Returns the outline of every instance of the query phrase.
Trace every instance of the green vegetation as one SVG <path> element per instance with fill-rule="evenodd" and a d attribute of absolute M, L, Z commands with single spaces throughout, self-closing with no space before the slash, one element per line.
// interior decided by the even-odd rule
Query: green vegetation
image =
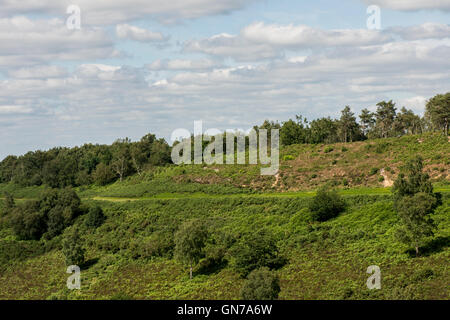
<path fill-rule="evenodd" d="M 249 276 L 241 291 L 241 295 L 242 299 L 247 300 L 277 300 L 280 290 L 279 280 L 277 276 L 272 273 L 268 268 L 262 268 L 257 270 L 252 271 Z"/>
<path fill-rule="evenodd" d="M 170 146 L 149 134 L 136 143 L 123 138 L 110 146 L 87 145 L 77 148 L 32 152 L 20 157 L 7 157 L 0 165 L 0 285 L 0 299 L 347 299 L 449 299 L 450 218 L 449 141 L 447 136 L 432 131 L 446 131 L 446 96 L 430 99 L 426 117 L 422 119 L 405 109 L 398 112 L 392 102 L 381 102 L 374 114 L 366 109 L 361 115 L 359 125 L 349 107 L 344 109 L 339 120 L 324 118 L 308 122 L 300 116 L 283 124 L 267 121 L 256 130 L 279 128 L 283 145 L 280 151 L 280 170 L 276 176 L 260 176 L 260 165 L 174 165 L 169 162 Z M 72 290 L 66 288 L 67 265 L 81 266 L 82 290 Z M 367 268 L 370 264 L 379 266 L 382 273 L 382 290 L 367 290 Z"/>

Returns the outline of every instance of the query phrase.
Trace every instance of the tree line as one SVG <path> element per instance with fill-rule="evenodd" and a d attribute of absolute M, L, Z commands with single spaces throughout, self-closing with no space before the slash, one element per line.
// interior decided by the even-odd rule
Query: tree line
<path fill-rule="evenodd" d="M 0 183 L 14 183 L 24 186 L 36 186 L 45 184 L 53 188 L 73 187 L 92 184 L 105 185 L 135 174 L 141 175 L 148 167 L 171 164 L 171 148 L 164 139 L 157 139 L 154 134 L 147 134 L 135 143 L 128 138 L 116 140 L 112 145 L 100 145 L 86 144 L 80 147 L 68 148 L 54 148 L 47 151 L 40 151 L 30 152 L 21 156 L 7 156 L 0 164 Z M 421 117 L 405 107 L 398 111 L 395 104 L 392 100 L 379 102 L 375 113 L 364 108 L 359 115 L 359 121 L 348 105 L 344 108 L 339 119 L 333 119 L 329 117 L 318 118 L 310 122 L 300 115 L 296 116 L 295 120 L 291 119 L 282 123 L 267 120 L 260 126 L 253 127 L 257 133 L 260 129 L 267 129 L 270 136 L 270 129 L 280 129 L 281 145 L 351 142 L 369 139 L 395 137 L 410 134 L 417 134 L 433 131 L 441 131 L 448 136 L 450 113 L 450 93 L 436 95 L 427 102 L 425 115 Z M 203 141 L 203 149 L 207 142 Z M 224 153 L 227 147 L 224 143 Z"/>
<path fill-rule="evenodd" d="M 419 134 L 434 131 L 441 131 L 447 136 L 449 132 L 450 108 L 450 92 L 445 94 L 439 94 L 429 100 L 426 105 L 426 111 L 423 118 L 403 106 L 398 112 L 396 105 L 392 100 L 378 102 L 376 112 L 371 112 L 366 108 L 362 110 L 358 117 L 360 121 L 348 105 L 344 108 L 339 119 L 333 119 L 329 117 L 323 117 L 310 122 L 300 115 L 281 124 L 266 120 L 260 129 L 280 129 L 281 144 L 286 145 L 308 143 L 312 144 L 319 143 L 329 143 L 361 141 L 368 139 L 397 137 L 410 134 Z"/>
<path fill-rule="evenodd" d="M 119 179 L 135 174 L 141 175 L 144 170 L 150 166 L 162 166 L 171 162 L 170 147 L 164 139 L 158 139 L 152 134 L 147 134 L 135 143 L 128 138 L 116 140 L 112 145 L 100 145 L 86 144 L 80 147 L 68 148 L 54 148 L 47 151 L 41 151 L 29 152 L 22 156 L 7 156 L 0 164 L 0 182 L 5 183 L 11 182 L 24 186 L 37 186 L 45 184 L 53 188 L 64 188 L 68 186 L 77 186 L 93 184 L 104 185 Z"/>

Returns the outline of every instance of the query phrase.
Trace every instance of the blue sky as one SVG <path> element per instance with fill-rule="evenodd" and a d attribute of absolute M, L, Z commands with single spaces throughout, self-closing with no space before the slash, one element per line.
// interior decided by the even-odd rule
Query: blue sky
<path fill-rule="evenodd" d="M 399 108 L 405 106 L 421 113 L 428 97 L 449 91 L 450 53 L 450 0 L 345 0 L 341 1 L 203 0 L 127 0 L 70 1 L 62 0 L 0 0 L 0 157 L 59 146 L 73 146 L 85 143 L 110 143 L 118 138 L 129 137 L 136 140 L 150 131 L 169 140 L 171 133 L 178 128 L 192 129 L 194 120 L 203 120 L 205 128 L 232 129 L 247 129 L 267 119 L 283 121 L 301 114 L 307 117 L 336 116 L 345 105 L 350 105 L 356 114 L 365 107 L 374 109 L 377 102 L 392 98 Z M 78 5 L 81 11 L 81 30 L 68 30 L 66 26 L 66 7 L 71 4 Z M 367 30 L 367 6 L 378 5 L 381 11 L 381 30 Z"/>

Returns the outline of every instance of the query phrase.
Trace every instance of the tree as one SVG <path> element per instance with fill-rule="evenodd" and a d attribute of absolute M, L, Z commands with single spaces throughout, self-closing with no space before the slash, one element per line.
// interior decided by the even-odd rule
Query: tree
<path fill-rule="evenodd" d="M 181 262 L 189 265 L 190 269 L 190 279 L 192 279 L 192 274 L 193 266 L 197 264 L 203 256 L 204 254 L 203 250 L 206 244 L 206 241 L 208 237 L 208 233 L 206 228 L 202 222 L 198 220 L 194 220 L 186 222 L 182 225 L 175 235 L 175 258 Z"/>
<path fill-rule="evenodd" d="M 241 290 L 242 299 L 247 300 L 276 300 L 281 290 L 278 277 L 266 267 L 264 267 L 253 271 L 249 274 L 248 279 L 244 285 Z"/>
<path fill-rule="evenodd" d="M 114 181 L 115 177 L 114 173 L 110 168 L 110 167 L 103 163 L 99 163 L 101 164 L 98 164 L 94 172 L 93 171 L 93 176 L 94 182 L 98 185 L 103 186 Z"/>
<path fill-rule="evenodd" d="M 345 210 L 346 206 L 345 202 L 339 195 L 335 190 L 330 191 L 325 187 L 320 189 L 319 189 L 316 195 L 312 200 L 309 206 L 309 210 L 311 211 L 313 220 L 323 222 L 338 216 L 342 212 Z"/>
<path fill-rule="evenodd" d="M 341 112 L 341 117 L 339 121 L 338 122 L 338 126 L 341 139 L 341 141 L 345 143 L 349 142 L 353 142 L 353 140 L 357 138 L 359 126 L 354 115 L 349 106 L 346 106 Z"/>
<path fill-rule="evenodd" d="M 10 223 L 13 230 L 17 237 L 22 240 L 39 240 L 46 231 L 46 217 L 44 213 L 40 212 L 39 207 L 39 201 L 29 201 L 14 208 L 11 213 L 11 218 Z"/>
<path fill-rule="evenodd" d="M 83 247 L 83 242 L 81 238 L 77 229 L 75 229 L 70 231 L 64 238 L 62 244 L 63 247 L 62 250 L 65 257 L 66 263 L 67 266 L 74 265 L 81 266 L 85 261 L 85 250 Z"/>
<path fill-rule="evenodd" d="M 376 122 L 375 118 L 375 114 L 371 112 L 366 108 L 362 110 L 360 115 L 359 116 L 359 117 L 361 121 L 361 127 L 364 135 L 367 136 L 372 129 L 373 131 L 374 126 Z"/>
<path fill-rule="evenodd" d="M 112 170 L 119 176 L 119 180 L 122 182 L 124 177 L 125 177 L 130 169 L 130 145 L 131 141 L 127 138 L 123 139 L 119 139 L 112 145 L 113 151 L 113 159 L 111 165 Z"/>
<path fill-rule="evenodd" d="M 101 207 L 99 206 L 95 206 L 90 208 L 86 218 L 85 223 L 88 227 L 93 228 L 97 228 L 103 224 L 106 219 L 106 218 Z"/>
<path fill-rule="evenodd" d="M 420 117 L 414 114 L 413 110 L 407 110 L 404 106 L 399 114 L 398 112 L 395 123 L 396 131 L 402 134 L 417 134 L 422 132 L 422 126 Z"/>
<path fill-rule="evenodd" d="M 420 192 L 412 196 L 406 196 L 400 199 L 397 206 L 398 215 L 402 225 L 397 231 L 398 238 L 403 242 L 414 247 L 417 255 L 419 255 L 419 247 L 423 245 L 424 242 L 428 237 L 433 236 L 433 231 L 435 228 L 435 224 L 430 216 L 434 211 L 436 203 L 436 198 L 427 193 Z"/>
<path fill-rule="evenodd" d="M 4 195 L 5 196 L 4 205 L 5 209 L 8 211 L 14 208 L 16 205 L 15 206 L 15 201 L 13 197 L 9 192 L 5 192 Z"/>
<path fill-rule="evenodd" d="M 394 184 L 392 191 L 394 193 L 395 201 L 397 202 L 402 198 L 406 196 L 412 196 L 420 192 L 425 193 L 431 195 L 433 194 L 433 187 L 429 175 L 423 172 L 424 167 L 423 163 L 423 159 L 420 155 L 407 161 L 406 165 L 403 168 Z"/>
<path fill-rule="evenodd" d="M 420 246 L 426 238 L 433 235 L 434 223 L 430 216 L 434 211 L 438 203 L 438 198 L 433 192 L 433 187 L 431 183 L 429 175 L 423 172 L 423 159 L 419 156 L 409 160 L 403 168 L 394 184 L 392 191 L 394 194 L 394 206 L 400 218 L 401 226 L 397 234 L 401 241 L 414 246 L 416 251 L 416 255 L 418 255 Z"/>
<path fill-rule="evenodd" d="M 296 121 L 291 119 L 283 123 L 283 124 L 280 130 L 280 137 L 282 145 L 288 145 L 306 143 L 307 141 L 307 134 L 305 126 L 307 126 L 307 122 L 305 118 L 304 122 L 302 116 L 296 116 Z"/>
<path fill-rule="evenodd" d="M 322 118 L 314 120 L 310 123 L 309 137 L 308 142 L 311 143 L 333 143 L 338 141 L 338 128 L 337 121 L 332 119 L 328 117 L 329 118 Z"/>
<path fill-rule="evenodd" d="M 428 101 L 426 105 L 426 115 L 431 121 L 435 129 L 439 130 L 443 130 L 443 132 L 447 137 L 449 134 L 450 112 L 450 92 L 444 94 L 439 94 L 435 96 Z"/>
<path fill-rule="evenodd" d="M 396 116 L 396 112 L 395 103 L 394 104 L 391 99 L 389 102 L 383 101 L 377 104 L 378 107 L 376 113 L 376 129 L 378 130 L 380 138 L 387 138 L 393 135 L 393 127 Z"/>

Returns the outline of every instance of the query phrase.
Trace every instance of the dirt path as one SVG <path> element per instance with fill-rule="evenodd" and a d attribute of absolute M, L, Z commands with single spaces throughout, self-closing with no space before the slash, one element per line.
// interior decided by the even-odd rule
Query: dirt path
<path fill-rule="evenodd" d="M 390 187 L 392 187 L 394 185 L 394 181 L 389 178 L 386 173 L 385 169 L 383 168 L 380 173 L 384 178 L 383 185 L 385 188 Z"/>

